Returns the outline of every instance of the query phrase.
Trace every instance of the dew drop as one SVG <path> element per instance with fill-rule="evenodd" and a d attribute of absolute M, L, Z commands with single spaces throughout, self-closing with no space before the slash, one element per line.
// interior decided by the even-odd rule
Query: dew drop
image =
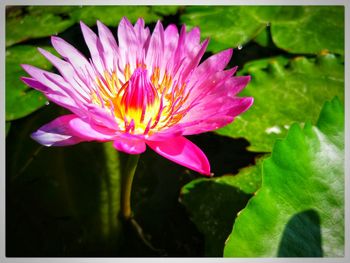
<path fill-rule="evenodd" d="M 49 101 L 46 101 L 45 104 L 46 105 L 48 106 L 50 103 Z"/>
<path fill-rule="evenodd" d="M 243 46 L 239 44 L 237 48 L 238 50 L 242 50 L 243 48 Z"/>

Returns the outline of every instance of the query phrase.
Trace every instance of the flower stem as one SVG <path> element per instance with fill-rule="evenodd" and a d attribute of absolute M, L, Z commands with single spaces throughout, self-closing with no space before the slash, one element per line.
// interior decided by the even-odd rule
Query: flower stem
<path fill-rule="evenodd" d="M 132 214 L 130 202 L 132 184 L 134 176 L 137 166 L 140 155 L 129 155 L 126 167 L 122 176 L 122 180 L 121 199 L 121 212 L 123 219 L 127 221 L 131 219 L 132 218 Z"/>

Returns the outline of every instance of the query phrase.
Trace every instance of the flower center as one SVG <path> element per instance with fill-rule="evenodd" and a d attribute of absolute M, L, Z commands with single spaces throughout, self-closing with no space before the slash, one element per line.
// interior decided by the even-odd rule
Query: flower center
<path fill-rule="evenodd" d="M 117 78 L 116 73 L 111 73 L 105 72 L 104 76 L 96 78 L 97 90 L 91 94 L 92 103 L 96 104 L 103 108 L 108 108 L 115 118 L 119 126 L 124 128 L 125 132 L 136 134 L 150 134 L 154 131 L 158 131 L 165 127 L 170 127 L 179 121 L 187 113 L 188 105 L 185 109 L 181 109 L 189 95 L 189 91 L 186 92 L 185 84 L 181 85 L 174 83 L 170 75 L 165 74 L 160 82 L 160 70 L 155 68 L 150 77 L 145 65 L 140 66 L 130 75 L 130 68 L 127 64 L 124 70 L 125 83 L 123 83 Z"/>

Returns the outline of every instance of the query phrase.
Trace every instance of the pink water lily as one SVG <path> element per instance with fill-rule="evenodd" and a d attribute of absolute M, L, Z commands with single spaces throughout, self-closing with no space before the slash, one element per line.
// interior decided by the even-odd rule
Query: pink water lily
<path fill-rule="evenodd" d="M 210 166 L 207 158 L 201 149 L 183 136 L 201 133 L 217 129 L 233 121 L 235 117 L 249 108 L 253 102 L 253 98 L 247 97 L 243 98 L 235 96 L 249 83 L 250 76 L 233 77 L 236 68 L 224 70 L 231 58 L 232 49 L 225 50 L 210 57 L 200 64 L 201 59 L 207 48 L 208 40 L 200 42 L 200 31 L 197 27 L 187 32 L 184 24 L 179 32 L 175 25 L 169 25 L 164 29 L 162 23 L 158 21 L 152 34 L 145 24 L 143 19 L 139 19 L 134 26 L 124 17 L 118 27 L 118 45 L 109 28 L 97 21 L 98 36 L 81 21 L 81 27 L 85 41 L 91 54 L 91 59 L 87 60 L 77 49 L 56 35 L 51 38 L 53 46 L 63 59 L 57 57 L 45 50 L 39 48 L 40 52 L 56 67 L 60 74 L 51 73 L 30 65 L 21 65 L 31 77 L 21 77 L 26 84 L 44 93 L 49 100 L 69 110 L 72 114 L 62 116 L 43 126 L 31 136 L 34 140 L 46 146 L 63 146 L 76 144 L 85 141 L 98 141 L 102 142 L 113 141 L 115 149 L 131 154 L 139 154 L 145 151 L 147 145 L 159 154 L 175 162 L 205 175 L 210 175 Z"/>

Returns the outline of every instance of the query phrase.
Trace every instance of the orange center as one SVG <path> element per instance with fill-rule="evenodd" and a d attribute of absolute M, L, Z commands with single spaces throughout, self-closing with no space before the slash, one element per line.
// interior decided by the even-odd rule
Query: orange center
<path fill-rule="evenodd" d="M 115 118 L 119 126 L 126 132 L 134 134 L 151 134 L 164 128 L 169 127 L 177 123 L 186 114 L 188 107 L 181 109 L 190 94 L 185 91 L 186 85 L 175 83 L 170 75 L 165 73 L 160 82 L 160 71 L 158 67 L 154 69 L 150 77 L 144 64 L 138 66 L 131 75 L 129 65 L 126 65 L 124 72 L 124 83 L 119 79 L 116 72 L 110 73 L 106 71 L 103 76 L 96 78 L 97 90 L 91 94 L 91 102 L 100 106 L 100 107 L 109 109 Z"/>

